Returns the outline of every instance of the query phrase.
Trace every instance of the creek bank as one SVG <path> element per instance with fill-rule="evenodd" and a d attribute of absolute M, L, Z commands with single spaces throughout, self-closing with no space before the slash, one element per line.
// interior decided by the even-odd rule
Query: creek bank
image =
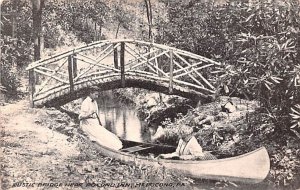
<path fill-rule="evenodd" d="M 271 167 L 270 172 L 265 181 L 267 188 L 272 189 L 296 189 L 300 187 L 300 149 L 299 140 L 294 134 L 286 133 L 274 133 L 274 125 L 267 114 L 260 110 L 259 102 L 255 101 L 250 101 L 234 97 L 222 96 L 214 102 L 206 104 L 190 107 L 184 115 L 181 109 L 175 110 L 180 112 L 163 114 L 162 113 L 171 111 L 164 104 L 158 101 L 154 101 L 155 98 L 145 99 L 140 106 L 140 110 L 146 115 L 149 123 L 151 123 L 151 118 L 158 118 L 162 115 L 169 115 L 173 117 L 166 117 L 154 124 L 159 126 L 157 130 L 160 134 L 155 138 L 158 142 L 176 145 L 179 138 L 177 132 L 182 125 L 186 125 L 200 129 L 196 135 L 197 140 L 205 150 L 210 151 L 219 158 L 231 157 L 243 154 L 251 151 L 262 146 L 266 147 L 270 157 Z M 221 105 L 225 105 L 230 100 L 237 109 L 232 113 L 222 111 Z"/>
<path fill-rule="evenodd" d="M 186 189 L 192 189 L 191 185 L 194 181 L 179 174 L 174 174 L 160 168 L 155 168 L 144 166 L 140 166 L 133 163 L 129 165 L 124 164 L 111 158 L 102 156 L 98 151 L 82 133 L 77 124 L 67 115 L 51 108 L 35 109 L 28 108 L 28 102 L 23 100 L 19 102 L 1 107 L 1 115 L 0 119 L 1 127 L 1 189 L 19 189 L 23 187 L 13 187 L 13 184 L 20 183 L 26 183 L 30 184 L 37 183 L 60 183 L 64 184 L 71 183 L 77 183 L 82 184 L 81 188 L 88 189 L 94 189 L 94 186 L 87 186 L 87 184 L 103 184 L 108 183 L 112 184 L 129 183 L 133 184 L 144 183 L 184 183 Z M 62 186 L 56 189 L 74 189 L 74 187 Z M 50 189 L 48 185 L 37 189 Z M 107 189 L 107 187 L 100 187 L 100 189 Z M 166 187 L 166 189 L 173 189 L 173 187 Z M 152 186 L 147 189 L 153 189 Z M 135 189 L 141 189 L 137 187 Z"/>

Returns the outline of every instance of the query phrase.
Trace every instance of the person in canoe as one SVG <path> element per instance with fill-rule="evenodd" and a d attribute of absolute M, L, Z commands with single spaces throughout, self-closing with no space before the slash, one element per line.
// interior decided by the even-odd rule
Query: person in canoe
<path fill-rule="evenodd" d="M 93 87 L 89 89 L 89 94 L 86 99 L 82 102 L 79 118 L 80 122 L 80 126 L 82 129 L 89 137 L 92 141 L 95 141 L 104 146 L 108 147 L 112 149 L 118 150 L 122 148 L 122 143 L 118 137 L 114 134 L 109 131 L 103 127 L 98 114 L 98 105 L 96 101 L 96 97 L 97 98 L 99 94 L 98 90 L 100 90 L 96 87 Z"/>
<path fill-rule="evenodd" d="M 157 157 L 159 158 L 170 159 L 193 160 L 200 160 L 211 159 L 215 159 L 215 157 L 209 153 L 207 152 L 203 152 L 203 150 L 201 146 L 198 142 L 194 135 L 198 130 L 197 128 L 184 125 L 179 130 L 179 135 L 180 139 L 178 143 L 178 145 L 175 152 L 166 154 L 161 154 Z"/>

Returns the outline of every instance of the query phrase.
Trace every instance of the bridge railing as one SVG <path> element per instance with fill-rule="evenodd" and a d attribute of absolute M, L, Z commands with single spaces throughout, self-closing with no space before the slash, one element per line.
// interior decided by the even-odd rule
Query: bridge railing
<path fill-rule="evenodd" d="M 137 77 L 138 78 L 146 79 L 168 84 L 170 94 L 172 94 L 174 85 L 190 88 L 204 94 L 213 94 L 216 90 L 210 80 L 211 71 L 216 67 L 220 66 L 220 63 L 192 53 L 163 45 L 141 41 L 124 39 L 126 40 L 106 40 L 97 42 L 52 56 L 45 59 L 34 62 L 28 66 L 32 106 L 35 101 L 39 101 L 45 99 L 51 99 L 51 96 L 58 96 L 62 93 L 71 93 L 85 87 L 92 86 L 100 81 L 105 82 L 113 79 L 120 80 L 122 88 L 126 86 L 126 79 Z"/>

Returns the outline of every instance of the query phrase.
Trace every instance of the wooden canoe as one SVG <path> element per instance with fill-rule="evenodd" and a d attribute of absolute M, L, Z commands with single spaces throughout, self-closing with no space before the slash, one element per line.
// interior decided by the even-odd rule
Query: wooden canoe
<path fill-rule="evenodd" d="M 126 163 L 131 163 L 133 162 L 139 165 L 146 165 L 156 167 L 165 167 L 165 168 L 179 173 L 193 178 L 219 180 L 227 180 L 235 182 L 248 183 L 258 183 L 263 181 L 269 173 L 270 165 L 270 161 L 268 153 L 265 147 L 262 147 L 251 152 L 238 156 L 229 158 L 213 160 L 178 160 L 160 159 L 156 159 L 149 157 L 149 153 L 155 156 L 162 153 L 170 153 L 175 151 L 176 147 L 173 146 L 144 143 L 122 140 L 124 148 L 120 150 L 114 150 L 107 147 L 103 146 L 98 143 L 93 141 L 99 151 L 105 156 L 111 157 Z"/>

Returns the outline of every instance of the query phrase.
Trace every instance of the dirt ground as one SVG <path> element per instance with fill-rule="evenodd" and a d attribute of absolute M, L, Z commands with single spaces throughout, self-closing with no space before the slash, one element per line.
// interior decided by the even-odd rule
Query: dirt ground
<path fill-rule="evenodd" d="M 68 163 L 68 159 L 79 155 L 80 153 L 74 142 L 68 142 L 66 136 L 55 131 L 48 129 L 44 126 L 39 125 L 39 113 L 35 110 L 28 109 L 28 103 L 24 101 L 1 107 L 1 115 L 0 119 L 1 125 L 1 143 L 2 159 L 1 172 L 1 185 L 3 189 L 20 189 L 17 187 L 12 187 L 14 183 L 34 183 L 39 182 L 54 181 L 52 173 L 56 171 L 66 172 L 65 163 Z"/>
<path fill-rule="evenodd" d="M 164 170 L 157 168 L 142 167 L 135 165 L 126 165 L 110 158 L 101 156 L 97 150 L 88 142 L 82 134 L 78 133 L 78 126 L 66 115 L 54 109 L 30 109 L 27 101 L 23 100 L 13 104 L 9 104 L 0 107 L 1 141 L 1 189 L 93 189 L 157 189 L 162 184 L 171 184 L 173 187 L 165 187 L 162 189 L 172 189 L 177 185 L 181 185 L 180 189 L 200 189 L 187 185 L 192 183 L 191 179 L 180 176 L 176 176 Z M 146 188 L 145 184 L 149 185 Z"/>

